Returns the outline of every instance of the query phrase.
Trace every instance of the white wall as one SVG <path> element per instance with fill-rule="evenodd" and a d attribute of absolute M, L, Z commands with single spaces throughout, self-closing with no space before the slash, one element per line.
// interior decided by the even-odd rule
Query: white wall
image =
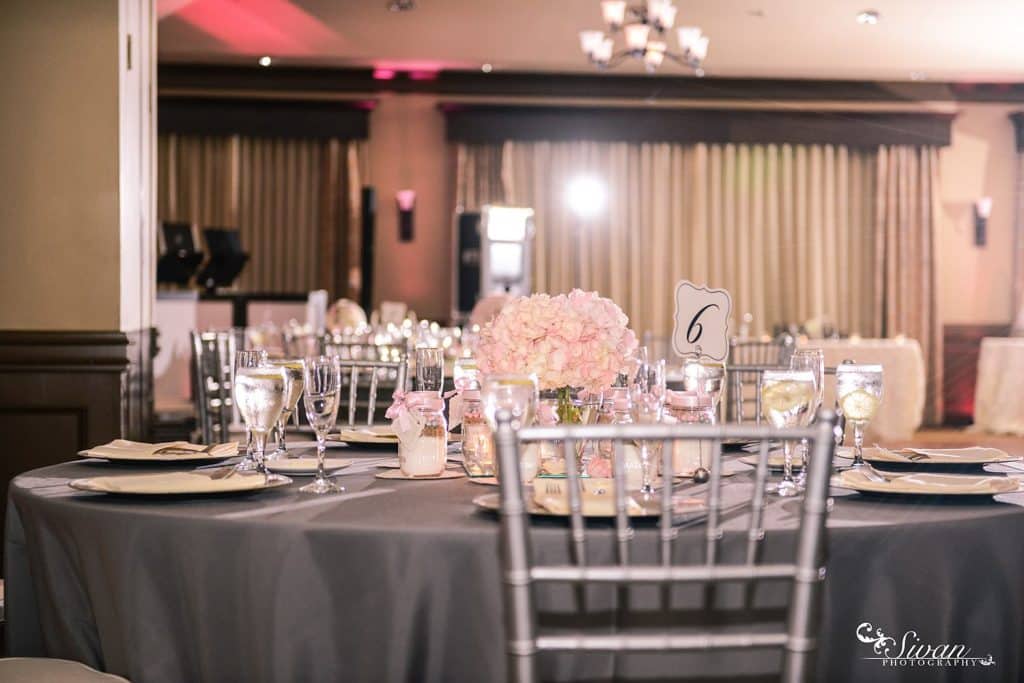
<path fill-rule="evenodd" d="M 939 304 L 943 322 L 949 324 L 1009 323 L 1012 318 L 1012 292 L 1015 207 L 1016 159 L 1014 130 L 1008 115 L 1023 107 L 993 104 L 965 104 L 953 122 L 952 144 L 940 152 L 941 210 L 938 241 L 940 265 Z M 982 196 L 991 196 L 994 201 L 986 246 L 974 246 L 973 203 Z"/>
<path fill-rule="evenodd" d="M 143 190 L 145 165 L 152 163 L 144 148 L 149 108 L 142 105 L 147 95 L 142 70 L 147 62 L 138 58 L 140 46 L 151 46 L 140 35 L 152 32 L 152 0 L 7 0 L 0 23 L 0 63 L 5 66 L 0 85 L 0 186 L 3 190 L 3 208 L 0 212 L 0 330 L 134 330 L 149 323 L 151 269 L 144 257 L 152 248 L 152 226 L 144 207 L 150 200 Z M 135 73 L 122 77 L 127 46 L 123 35 L 131 27 L 137 31 L 133 47 Z M 134 123 L 122 138 L 121 122 L 130 120 Z"/>

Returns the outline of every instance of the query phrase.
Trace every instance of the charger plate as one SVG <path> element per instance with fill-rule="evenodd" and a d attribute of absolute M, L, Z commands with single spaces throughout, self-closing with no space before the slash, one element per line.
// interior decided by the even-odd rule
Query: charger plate
<path fill-rule="evenodd" d="M 163 473 L 128 475 L 113 475 L 76 479 L 69 482 L 69 486 L 77 490 L 121 495 L 162 496 L 223 494 L 257 491 L 281 487 L 293 482 L 285 476 L 284 481 L 265 482 L 261 475 L 238 474 L 220 479 L 213 479 L 207 472 L 167 472 Z"/>
<path fill-rule="evenodd" d="M 157 444 L 149 444 L 118 439 L 109 443 L 80 451 L 76 454 L 82 458 L 91 458 L 128 464 L 180 464 L 213 463 L 238 455 L 238 442 L 221 443 L 214 447 L 212 452 L 199 452 L 204 446 L 182 442 L 172 442 Z M 152 452 L 161 448 L 166 448 L 171 452 L 159 453 Z"/>
<path fill-rule="evenodd" d="M 317 457 L 301 457 L 297 458 L 285 458 L 266 461 L 267 468 L 272 472 L 288 475 L 305 476 L 314 476 L 317 472 Z M 351 459 L 334 458 L 326 457 L 324 461 L 324 467 L 327 472 L 332 472 L 348 467 L 353 463 Z"/>
<path fill-rule="evenodd" d="M 634 518 L 657 518 L 660 514 L 660 496 L 655 496 L 650 500 L 645 502 L 629 497 L 628 514 Z M 674 517 L 706 514 L 707 509 L 703 500 L 696 498 L 680 498 L 675 501 Z M 569 511 L 562 511 L 544 506 L 532 497 L 525 497 L 526 510 L 529 514 L 537 516 L 567 518 Z M 590 506 L 583 504 L 583 516 L 589 518 L 600 518 L 605 519 L 615 517 L 614 506 L 610 500 L 608 505 Z M 473 503 L 478 507 L 487 511 L 496 512 L 500 510 L 500 493 L 487 493 L 474 498 Z M 610 492 L 607 497 L 612 498 Z"/>
<path fill-rule="evenodd" d="M 996 448 L 982 447 L 938 449 L 922 448 L 889 449 L 877 447 L 864 448 L 864 459 L 870 462 L 882 464 L 937 465 L 943 466 L 960 465 L 979 465 L 1019 461 L 1024 459 L 1021 455 L 1011 455 L 1004 451 Z"/>
<path fill-rule="evenodd" d="M 863 492 L 880 494 L 946 496 L 984 496 L 1019 491 L 1021 481 L 1010 477 L 987 475 L 970 475 L 917 472 L 909 474 L 884 473 L 888 480 L 884 482 L 873 481 L 857 470 L 846 470 L 833 479 L 833 484 L 838 487 Z"/>

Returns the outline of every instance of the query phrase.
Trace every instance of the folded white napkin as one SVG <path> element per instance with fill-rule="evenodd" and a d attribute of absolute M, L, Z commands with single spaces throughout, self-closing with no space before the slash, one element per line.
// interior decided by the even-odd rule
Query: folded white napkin
<path fill-rule="evenodd" d="M 216 445 L 207 452 L 205 446 L 182 441 L 166 442 L 156 444 L 117 439 L 106 444 L 94 447 L 80 452 L 79 455 L 98 458 L 120 460 L 159 461 L 188 460 L 206 457 L 215 458 L 229 457 L 237 454 L 238 442 L 229 442 Z"/>

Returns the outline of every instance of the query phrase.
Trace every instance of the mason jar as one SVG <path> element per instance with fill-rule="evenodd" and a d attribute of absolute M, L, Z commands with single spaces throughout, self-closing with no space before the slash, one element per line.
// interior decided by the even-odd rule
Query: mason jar
<path fill-rule="evenodd" d="M 703 393 L 684 391 L 668 391 L 664 421 L 682 424 L 702 424 L 711 425 L 715 424 L 714 402 L 711 396 Z M 672 466 L 674 475 L 691 476 L 696 469 L 702 467 L 710 470 L 711 466 L 710 459 L 713 445 L 711 440 L 683 439 L 673 442 Z"/>
<path fill-rule="evenodd" d="M 438 476 L 444 473 L 447 459 L 447 422 L 444 415 L 444 399 L 432 391 L 417 391 L 408 393 L 406 401 L 407 407 L 412 414 L 418 430 L 405 438 L 400 438 L 398 455 L 400 471 L 407 477 L 425 477 Z"/>

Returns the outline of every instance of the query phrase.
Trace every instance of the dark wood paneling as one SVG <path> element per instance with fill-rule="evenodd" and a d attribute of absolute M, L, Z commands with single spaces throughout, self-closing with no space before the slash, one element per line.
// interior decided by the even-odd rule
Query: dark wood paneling
<path fill-rule="evenodd" d="M 965 425 L 973 422 L 973 414 L 978 362 L 981 340 L 985 337 L 1007 336 L 1011 325 L 944 325 L 943 370 L 943 392 L 945 423 L 951 425 Z"/>
<path fill-rule="evenodd" d="M 696 99 L 787 101 L 913 102 L 930 101 L 1024 102 L 1024 83 L 966 83 L 785 79 L 697 78 L 665 70 L 659 75 L 631 75 L 593 72 L 569 73 L 495 72 L 486 74 L 473 70 L 445 70 L 433 75 L 396 73 L 394 79 L 375 79 L 371 69 L 278 66 L 263 68 L 254 66 L 165 63 L 160 65 L 158 77 L 161 92 L 230 91 L 235 95 L 251 92 L 268 92 L 280 97 L 313 98 L 333 94 L 385 92 L 524 97 L 622 98 L 647 100 Z"/>
<path fill-rule="evenodd" d="M 233 99 L 202 97 L 175 97 L 161 96 L 158 101 L 158 126 L 161 133 L 220 135 L 240 134 L 267 137 L 293 137 L 327 139 L 366 139 L 368 135 L 368 116 L 373 107 L 372 101 L 358 103 L 285 100 Z"/>
<path fill-rule="evenodd" d="M 494 143 L 506 140 L 589 140 L 635 142 L 840 144 L 867 147 L 889 144 L 949 145 L 952 114 L 848 112 L 798 112 L 774 110 L 750 110 L 643 108 L 516 106 L 445 103 L 447 140 L 469 143 Z"/>
<path fill-rule="evenodd" d="M 9 480 L 23 471 L 72 459 L 78 450 L 119 437 L 144 438 L 149 430 L 152 401 L 151 332 L 0 331 L 0 429 L 4 442 L 4 454 L 0 461 L 0 495 L 5 502 Z M 4 528 L 6 504 L 0 507 L 0 529 Z"/>

